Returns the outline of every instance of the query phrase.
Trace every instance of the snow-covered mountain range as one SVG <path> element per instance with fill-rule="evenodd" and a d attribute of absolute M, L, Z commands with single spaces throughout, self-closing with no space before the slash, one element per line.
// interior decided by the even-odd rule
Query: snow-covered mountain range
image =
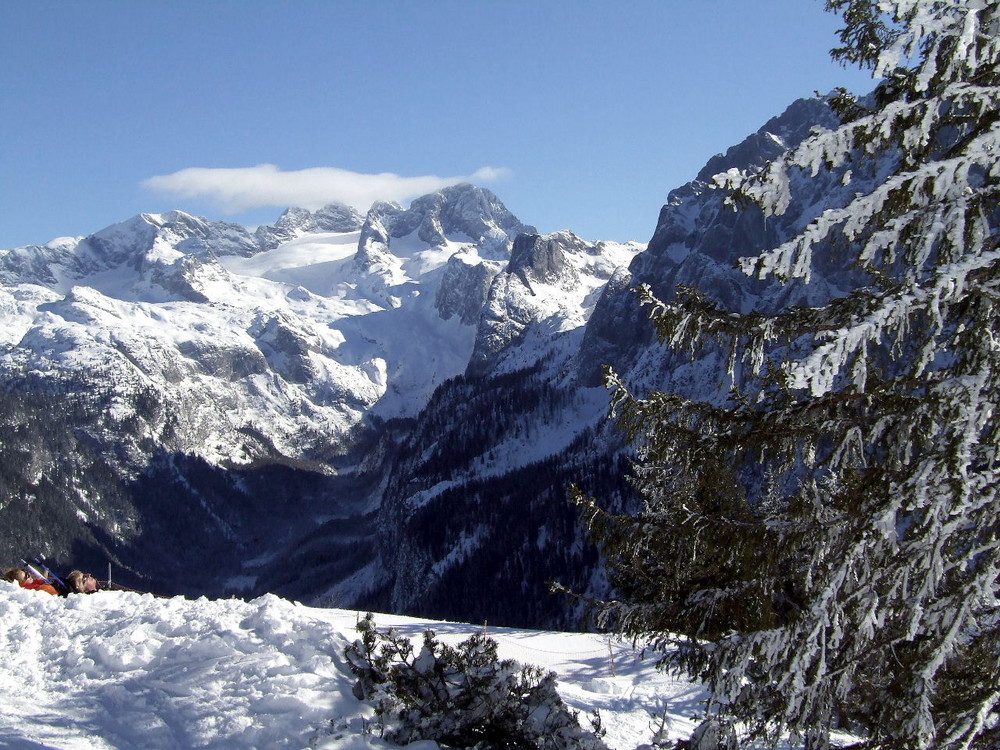
<path fill-rule="evenodd" d="M 67 400 L 90 400 L 86 425 L 66 419 L 63 429 L 99 446 L 99 460 L 126 483 L 141 481 L 155 456 L 171 457 L 174 475 L 181 456 L 231 470 L 272 462 L 308 462 L 310 473 L 350 476 L 374 425 L 417 415 L 439 385 L 470 370 L 483 374 L 530 365 L 583 325 L 604 283 L 642 248 L 639 244 L 588 243 L 566 232 L 541 238 L 511 214 L 492 193 L 464 184 L 414 201 L 409 208 L 377 203 L 365 217 L 342 205 L 316 211 L 288 210 L 274 226 L 249 230 L 182 214 L 141 215 L 84 238 L 68 238 L 0 253 L 0 306 L 4 319 L 0 367 L 8 394 L 58 393 Z M 122 539 L 141 532 L 142 522 L 108 503 L 83 475 L 61 478 L 62 512 Z M 241 534 L 224 509 L 206 508 L 220 535 L 236 540 Z M 32 491 L 52 466 L 41 466 L 21 481 L 22 498 L 30 510 Z M 296 516 L 316 510 L 299 507 Z M 44 544 L 51 555 L 60 548 Z"/>
<path fill-rule="evenodd" d="M 51 375 L 83 371 L 128 391 L 152 386 L 173 407 L 148 423 L 149 433 L 168 450 L 201 455 L 213 463 L 244 464 L 276 450 L 286 457 L 307 458 L 349 443 L 348 436 L 367 414 L 386 419 L 415 415 L 438 385 L 473 366 L 481 372 L 496 367 L 513 343 L 527 343 L 536 353 L 550 336 L 582 326 L 606 280 L 642 248 L 637 244 L 588 243 L 567 232 L 542 238 L 530 233 L 490 192 L 465 184 L 415 201 L 410 208 L 377 204 L 364 219 L 345 206 L 332 206 L 315 213 L 290 209 L 276 224 L 250 233 L 239 226 L 209 222 L 179 212 L 141 215 L 85 238 L 65 239 L 0 253 L 3 371 Z M 132 416 L 123 405 L 117 418 Z"/>
<path fill-rule="evenodd" d="M 642 280 L 667 297 L 677 283 L 696 284 L 735 310 L 815 302 L 841 293 L 851 274 L 831 259 L 808 285 L 777 287 L 747 278 L 732 267 L 736 258 L 763 250 L 845 195 L 842 184 L 801 180 L 791 209 L 780 221 L 727 210 L 713 174 L 762 164 L 834 119 L 823 101 L 798 101 L 743 143 L 712 159 L 694 181 L 670 194 L 648 245 L 585 241 L 568 231 L 542 236 L 516 218 L 488 190 L 464 184 L 416 200 L 408 207 L 378 203 L 364 216 L 344 206 L 287 211 L 274 225 L 253 230 L 176 213 L 141 215 L 91 235 L 0 252 L 0 407 L 7 418 L 0 431 L 1 549 L 11 558 L 42 552 L 59 562 L 114 563 L 141 586 L 195 594 L 279 592 L 312 602 L 456 619 L 551 627 L 576 626 L 577 610 L 547 594 L 546 580 L 557 577 L 583 590 L 600 590 L 595 553 L 586 543 L 565 494 L 570 481 L 622 504 L 629 498 L 622 440 L 609 423 L 600 367 L 611 363 L 638 387 L 721 388 L 719 372 L 697 371 L 663 352 L 629 289 Z"/>

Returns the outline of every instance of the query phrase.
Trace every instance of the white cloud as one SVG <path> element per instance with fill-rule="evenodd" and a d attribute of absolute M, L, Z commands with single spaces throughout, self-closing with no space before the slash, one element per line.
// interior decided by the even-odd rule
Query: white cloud
<path fill-rule="evenodd" d="M 313 210 L 337 201 L 366 211 L 377 199 L 404 203 L 413 198 L 464 182 L 485 182 L 497 180 L 510 173 L 506 168 L 483 167 L 469 176 L 453 177 L 422 176 L 404 177 L 392 173 L 362 174 L 333 167 L 320 167 L 284 172 L 277 165 L 263 164 L 254 167 L 240 168 L 187 168 L 167 175 L 155 176 L 144 180 L 142 185 L 155 191 L 183 198 L 203 198 L 216 202 L 226 211 L 234 213 L 257 208 L 294 206 Z"/>

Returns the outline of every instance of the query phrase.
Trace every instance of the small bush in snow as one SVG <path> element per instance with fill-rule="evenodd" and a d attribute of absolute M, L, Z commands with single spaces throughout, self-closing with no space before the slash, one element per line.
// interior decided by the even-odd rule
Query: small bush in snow
<path fill-rule="evenodd" d="M 478 632 L 453 648 L 437 641 L 433 631 L 426 631 L 418 653 L 409 639 L 392 631 L 378 632 L 370 613 L 357 626 L 362 637 L 344 650 L 357 682 L 353 691 L 358 698 L 372 703 L 384 737 L 398 744 L 430 739 L 455 748 L 522 748 L 526 750 L 607 750 L 595 732 L 581 728 L 576 714 L 564 704 L 555 689 L 555 673 L 544 674 L 537 666 L 522 666 L 511 660 L 498 660 L 496 641 Z"/>

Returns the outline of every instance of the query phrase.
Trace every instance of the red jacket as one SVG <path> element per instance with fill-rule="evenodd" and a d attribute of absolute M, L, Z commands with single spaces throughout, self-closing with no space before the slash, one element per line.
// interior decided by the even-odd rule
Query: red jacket
<path fill-rule="evenodd" d="M 58 592 L 55 587 L 45 581 L 37 580 L 30 580 L 32 581 L 21 582 L 20 586 L 27 589 L 44 591 L 53 595 L 58 595 Z"/>

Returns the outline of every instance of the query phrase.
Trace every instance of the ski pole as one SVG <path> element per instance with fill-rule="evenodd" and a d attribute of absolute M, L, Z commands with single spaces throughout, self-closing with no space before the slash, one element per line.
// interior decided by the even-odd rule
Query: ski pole
<path fill-rule="evenodd" d="M 58 576 L 54 574 L 44 561 L 45 559 L 43 554 L 37 561 L 41 564 L 48 575 L 60 586 L 65 590 L 69 588 Z"/>
<path fill-rule="evenodd" d="M 25 569 L 33 575 L 36 579 L 43 581 L 48 582 L 48 578 L 31 564 L 22 558 L 21 562 L 25 567 Z"/>

